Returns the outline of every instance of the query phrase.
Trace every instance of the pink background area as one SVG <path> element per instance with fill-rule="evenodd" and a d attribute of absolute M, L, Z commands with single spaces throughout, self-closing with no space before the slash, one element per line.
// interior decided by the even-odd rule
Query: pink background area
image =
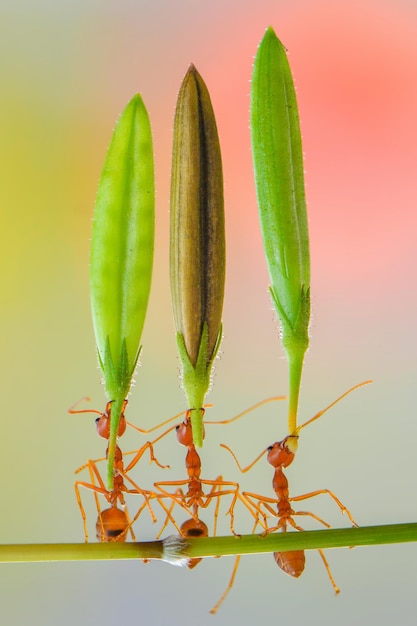
<path fill-rule="evenodd" d="M 265 397 L 287 392 L 287 369 L 267 291 L 268 281 L 257 219 L 248 127 L 251 65 L 264 29 L 271 24 L 287 49 L 297 88 L 304 146 L 311 247 L 313 315 L 301 397 L 301 420 L 307 419 L 353 384 L 372 377 L 375 383 L 351 396 L 303 434 L 297 458 L 288 474 L 293 495 L 324 487 L 334 490 L 362 525 L 415 521 L 416 431 L 415 410 L 416 354 L 416 217 L 417 5 L 411 1 L 285 1 L 85 0 L 66 3 L 5 0 L 0 8 L 3 35 L 0 39 L 0 106 L 1 358 L 3 452 L 0 458 L 2 498 L 1 533 L 2 543 L 82 542 L 82 524 L 73 493 L 74 469 L 105 451 L 89 416 L 67 416 L 66 409 L 83 395 L 92 396 L 94 408 L 103 408 L 104 398 L 96 363 L 88 293 L 88 258 L 94 197 L 104 157 L 117 116 L 134 93 L 140 90 L 148 109 L 154 133 L 157 198 L 157 230 L 153 288 L 143 340 L 142 364 L 129 408 L 129 419 L 146 428 L 186 408 L 179 382 L 169 291 L 168 245 L 171 138 L 176 94 L 189 63 L 194 62 L 209 87 L 218 123 L 224 166 L 227 235 L 227 277 L 222 354 L 216 365 L 210 418 L 223 420 Z M 205 560 L 193 573 L 158 563 L 0 565 L 0 613 L 12 625 L 169 623 L 181 625 L 213 622 L 207 612 L 222 592 L 230 575 L 232 560 Z M 281 573 L 269 555 L 244 557 L 233 590 L 216 618 L 218 624 L 252 624 L 258 620 L 300 624 L 415 624 L 415 544 L 398 546 L 329 551 L 327 555 L 342 593 L 336 601 L 317 553 L 309 553 L 305 573 L 297 582 Z M 205 477 L 238 480 L 248 489 L 272 496 L 271 471 L 265 461 L 242 479 L 218 444 L 226 441 L 245 464 L 285 432 L 285 404 L 269 406 L 229 427 L 208 429 L 202 456 Z M 174 466 L 170 478 L 183 478 L 183 451 L 171 436 L 161 443 L 159 456 Z M 323 496 L 308 507 L 336 527 L 347 523 Z M 161 475 L 144 460 L 136 480 L 162 480 Z M 155 530 L 145 517 L 135 530 L 142 539 L 153 538 Z M 124 446 L 139 447 L 144 440 L 129 432 Z M 95 514 L 90 502 L 90 532 L 93 537 Z"/>

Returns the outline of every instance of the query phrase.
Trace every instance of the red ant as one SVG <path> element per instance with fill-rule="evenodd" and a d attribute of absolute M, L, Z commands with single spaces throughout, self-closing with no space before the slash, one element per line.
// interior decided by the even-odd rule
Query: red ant
<path fill-rule="evenodd" d="M 233 534 L 236 535 L 234 528 L 234 517 L 233 512 L 235 503 L 238 498 L 246 505 L 239 492 L 239 484 L 224 480 L 219 476 L 214 480 L 204 480 L 200 478 L 201 472 L 201 460 L 194 445 L 191 424 L 191 410 L 187 410 L 185 421 L 175 427 L 178 441 L 187 448 L 185 463 L 188 476 L 188 479 L 180 481 L 171 481 L 157 482 L 153 485 L 165 496 L 171 497 L 173 501 L 169 511 L 162 501 L 159 502 L 168 515 L 157 537 L 159 538 L 169 521 L 173 523 L 181 536 L 185 538 L 192 537 L 209 537 L 208 526 L 199 517 L 199 508 L 207 508 L 213 498 L 217 498 L 214 516 L 214 525 L 213 536 L 217 535 L 217 521 L 221 496 L 234 494 L 232 503 L 227 513 L 230 517 L 230 528 Z M 179 527 L 172 516 L 172 512 L 175 502 L 192 516 L 184 522 Z M 213 615 L 226 597 L 233 584 L 240 557 L 238 556 L 235 561 L 230 582 L 220 599 L 210 611 Z M 193 558 L 186 564 L 190 570 L 197 566 L 202 558 Z M 174 495 L 163 488 L 170 486 L 178 487 Z M 203 489 L 204 485 L 212 487 L 206 495 Z M 188 491 L 184 494 L 182 486 L 188 486 Z"/>
<path fill-rule="evenodd" d="M 79 487 L 81 486 L 93 490 L 98 514 L 96 529 L 97 538 L 101 541 L 125 541 L 128 530 L 135 541 L 135 536 L 132 529 L 132 525 L 147 506 L 153 522 L 157 521 L 149 502 L 156 494 L 142 489 L 128 476 L 128 472 L 136 465 L 146 450 L 149 449 L 150 461 L 155 463 L 162 468 L 168 467 L 160 464 L 153 452 L 153 444 L 160 439 L 158 438 L 153 443 L 147 442 L 138 450 L 130 463 L 124 469 L 123 456 L 120 448 L 116 445 L 113 472 L 113 490 L 107 490 L 97 467 L 97 462 L 105 459 L 92 460 L 76 470 L 76 474 L 88 467 L 90 475 L 90 484 L 80 480 L 75 483 L 76 496 L 83 520 L 85 538 L 88 542 L 88 535 L 86 517 L 80 494 Z M 94 410 L 75 410 L 74 405 L 69 410 L 69 414 L 84 413 L 96 413 L 100 416 L 96 420 L 96 426 L 99 436 L 108 440 L 110 435 L 110 424 L 112 401 L 106 404 L 104 413 Z M 143 495 L 145 501 L 133 519 L 129 518 L 123 493 Z M 118 436 L 123 436 L 127 423 L 141 432 L 146 432 L 128 423 L 125 418 L 124 411 L 129 401 L 125 400 L 122 406 L 118 430 Z M 110 508 L 101 511 L 98 494 L 102 494 L 110 504 Z M 126 480 L 133 488 L 126 487 L 125 482 Z M 117 504 L 120 503 L 124 508 L 120 509 Z M 108 449 L 105 454 L 107 459 Z"/>
<path fill-rule="evenodd" d="M 94 492 L 98 516 L 96 524 L 96 531 L 97 539 L 101 541 L 125 541 L 129 530 L 133 540 L 135 540 L 132 525 L 147 506 L 153 522 L 156 523 L 156 518 L 148 500 L 154 496 L 153 492 L 143 490 L 126 474 L 138 460 L 141 455 L 125 469 L 121 449 L 116 445 L 114 472 L 115 470 L 113 490 L 109 491 L 105 486 L 97 467 L 97 462 L 104 459 L 88 461 L 85 465 L 77 469 L 76 474 L 87 468 L 90 474 L 90 483 L 82 481 L 75 481 L 75 491 L 77 500 L 83 520 L 85 540 L 88 541 L 87 521 L 85 511 L 81 500 L 80 487 L 84 487 Z M 124 494 L 138 494 L 144 496 L 144 502 L 132 520 L 130 520 L 126 505 Z M 107 509 L 102 510 L 99 503 L 98 494 L 102 494 L 110 505 Z M 126 486 L 125 481 L 129 483 L 133 489 Z M 122 505 L 123 509 L 119 508 L 118 504 Z"/>
<path fill-rule="evenodd" d="M 237 536 L 234 527 L 234 506 L 238 499 L 247 507 L 248 505 L 240 495 L 238 482 L 224 481 L 220 475 L 214 480 L 207 480 L 201 479 L 201 460 L 193 441 L 191 417 L 194 409 L 190 409 L 186 412 L 184 421 L 180 424 L 170 428 L 158 437 L 158 441 L 175 428 L 178 442 L 187 448 L 185 463 L 188 478 L 180 481 L 161 481 L 154 483 L 154 487 L 160 491 L 165 497 L 170 497 L 173 501 L 170 511 L 171 512 L 176 503 L 189 513 L 196 523 L 196 529 L 197 533 L 199 520 L 198 513 L 199 508 L 207 508 L 212 498 L 217 498 L 214 520 L 214 534 L 216 533 L 219 504 L 219 498 L 224 495 L 234 495 L 232 503 L 227 513 L 230 517 L 230 528 L 233 534 Z M 228 424 L 238 419 L 257 408 L 269 402 L 284 399 L 283 397 L 272 397 L 258 403 L 231 419 L 223 421 L 206 421 L 205 424 Z M 158 536 L 160 536 L 171 519 L 177 529 L 181 534 L 181 530 L 169 514 Z M 164 487 L 173 486 L 178 488 L 175 494 L 168 492 Z M 177 417 L 177 415 L 156 427 L 157 429 Z M 212 487 L 206 495 L 203 489 L 204 485 Z M 188 490 L 185 495 L 182 489 L 188 485 Z M 187 527 L 187 532 L 191 532 L 191 522 Z M 205 409 L 201 408 L 202 413 L 204 417 Z M 156 439 L 152 444 L 156 443 Z"/>
<path fill-rule="evenodd" d="M 297 428 L 294 433 L 275 443 L 262 452 L 248 467 L 242 468 L 232 450 L 224 444 L 220 444 L 231 453 L 241 472 L 246 472 L 253 467 L 260 458 L 267 452 L 267 460 L 274 468 L 274 474 L 272 484 L 276 497 L 272 498 L 250 492 L 243 492 L 242 495 L 255 510 L 255 524 L 252 531 L 253 533 L 258 525 L 263 526 L 265 534 L 280 530 L 286 532 L 288 525 L 299 531 L 304 529 L 295 523 L 293 516 L 310 516 L 329 529 L 329 524 L 313 513 L 308 511 L 296 511 L 292 509 L 291 503 L 308 499 L 321 494 L 328 494 L 335 502 L 344 514 L 346 513 L 353 525 L 357 525 L 350 512 L 330 490 L 326 489 L 317 490 L 300 496 L 290 497 L 289 492 L 288 481 L 283 471 L 287 467 L 293 462 L 298 444 L 299 433 L 303 428 L 319 418 L 332 407 L 355 389 L 371 382 L 366 381 L 351 388 L 312 418 Z M 278 566 L 286 573 L 296 578 L 300 576 L 304 570 L 305 564 L 305 554 L 303 549 L 283 552 L 274 552 L 273 556 Z M 335 582 L 323 551 L 319 548 L 319 552 L 336 595 L 340 591 Z M 278 519 L 278 523 L 273 526 L 267 526 L 267 518 L 270 514 Z M 276 511 L 271 507 L 272 503 L 278 507 Z"/>
<path fill-rule="evenodd" d="M 177 504 L 183 508 L 192 517 L 185 523 L 188 536 L 195 532 L 201 536 L 208 536 L 208 532 L 204 535 L 206 526 L 200 526 L 199 513 L 199 508 L 207 508 L 213 498 L 217 498 L 214 521 L 214 533 L 216 533 L 219 504 L 219 497 L 226 495 L 233 495 L 232 504 L 228 512 L 230 516 L 230 529 L 235 536 L 233 508 L 237 499 L 242 499 L 239 492 L 239 486 L 236 482 L 224 481 L 220 475 L 214 480 L 201 479 L 201 460 L 193 441 L 191 421 L 192 409 L 187 411 L 183 422 L 165 432 L 160 438 L 175 428 L 178 441 L 187 448 L 185 463 L 188 476 L 186 480 L 168 481 L 161 481 L 154 483 L 154 487 L 161 492 L 163 496 L 171 498 L 173 502 L 169 510 L 161 503 L 167 514 L 167 518 L 158 535 L 160 536 L 170 520 L 175 526 L 181 535 L 183 530 L 176 523 L 171 514 L 173 507 Z M 177 487 L 175 493 L 168 492 L 165 488 L 170 486 Z M 204 493 L 204 486 L 212 487 L 208 493 Z M 187 493 L 182 490 L 185 486 L 189 487 Z M 196 523 L 193 529 L 192 519 Z"/>
<path fill-rule="evenodd" d="M 199 518 L 199 509 L 208 507 L 212 499 L 217 498 L 214 516 L 213 537 L 217 531 L 217 522 L 220 504 L 220 497 L 227 495 L 233 495 L 232 502 L 226 514 L 230 515 L 230 529 L 234 535 L 238 536 L 234 529 L 234 508 L 238 499 L 250 510 L 250 507 L 240 494 L 238 482 L 224 481 L 220 475 L 214 480 L 201 479 L 201 460 L 193 441 L 191 420 L 192 408 L 186 412 L 184 422 L 166 431 L 160 438 L 175 428 L 178 441 L 187 448 L 185 463 L 188 478 L 180 481 L 161 481 L 154 483 L 154 487 L 164 496 L 172 499 L 172 504 L 169 510 L 161 500 L 159 501 L 167 516 L 165 522 L 157 536 L 159 538 L 170 520 L 182 537 L 209 537 L 208 526 Z M 220 599 L 210 612 L 214 614 L 222 603 L 232 587 L 240 559 L 237 555 L 229 584 Z M 180 506 L 191 516 L 179 527 L 171 513 L 176 503 Z M 204 422 L 208 424 L 230 423 L 269 401 L 284 399 L 274 397 L 263 401 L 253 406 L 226 422 Z M 200 562 L 202 558 L 192 558 L 188 564 L 188 568 L 193 569 Z M 175 494 L 168 492 L 165 488 L 171 486 L 176 488 Z M 204 486 L 212 487 L 208 493 L 204 493 Z M 185 494 L 182 487 L 189 487 Z M 252 516 L 256 514 L 251 510 Z"/>

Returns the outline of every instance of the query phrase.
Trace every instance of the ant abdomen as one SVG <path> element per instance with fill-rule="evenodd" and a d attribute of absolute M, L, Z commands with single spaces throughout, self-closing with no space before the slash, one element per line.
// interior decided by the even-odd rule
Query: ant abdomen
<path fill-rule="evenodd" d="M 287 574 L 293 577 L 298 578 L 303 573 L 305 566 L 305 552 L 302 550 L 293 550 L 295 551 L 275 552 L 274 551 L 273 556 L 275 561 L 280 568 Z"/>
<path fill-rule="evenodd" d="M 115 506 L 108 509 L 103 510 L 97 520 L 96 527 L 96 535 L 98 540 L 102 542 L 108 542 L 115 541 L 122 542 L 126 541 L 126 533 L 129 527 L 129 521 L 125 512 Z"/>
<path fill-rule="evenodd" d="M 181 533 L 184 538 L 203 537 L 209 537 L 208 528 L 206 524 L 200 520 L 196 520 L 192 518 L 183 523 L 180 528 Z M 191 558 L 187 564 L 188 569 L 193 569 L 203 559 L 199 558 Z"/>

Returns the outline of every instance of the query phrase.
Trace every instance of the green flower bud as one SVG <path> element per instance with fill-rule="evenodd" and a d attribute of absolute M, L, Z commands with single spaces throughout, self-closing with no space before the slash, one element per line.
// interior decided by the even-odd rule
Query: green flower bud
<path fill-rule="evenodd" d="M 304 357 L 309 341 L 308 331 L 310 315 L 310 269 L 308 229 L 304 185 L 302 145 L 297 103 L 292 76 L 284 48 L 271 27 L 267 31 L 259 47 L 254 64 L 251 93 L 251 131 L 253 159 L 260 221 L 266 258 L 271 284 L 272 299 L 281 324 L 283 345 L 289 361 L 290 381 L 289 429 L 292 434 L 296 427 L 299 391 Z"/>
<path fill-rule="evenodd" d="M 125 108 L 116 125 L 100 179 L 94 215 L 91 249 L 90 281 L 92 314 L 99 361 L 108 398 L 112 401 L 109 447 L 109 482 L 113 481 L 112 472 L 116 437 L 122 404 L 128 394 L 140 351 L 140 341 L 144 323 L 151 283 L 154 240 L 154 174 L 151 130 L 148 115 L 140 95 L 136 95 Z"/>

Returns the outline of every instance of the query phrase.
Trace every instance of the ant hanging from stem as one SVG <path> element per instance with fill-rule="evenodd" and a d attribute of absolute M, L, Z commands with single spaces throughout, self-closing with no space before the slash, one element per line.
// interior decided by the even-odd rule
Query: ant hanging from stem
<path fill-rule="evenodd" d="M 124 468 L 122 452 L 116 445 L 114 472 L 115 470 L 113 490 L 109 491 L 105 485 L 96 464 L 105 459 L 91 460 L 86 464 L 76 470 L 76 474 L 88 468 L 90 475 L 90 483 L 83 481 L 76 481 L 75 486 L 76 498 L 83 520 L 85 540 L 88 541 L 87 520 L 81 497 L 80 486 L 93 491 L 98 515 L 96 525 L 96 536 L 99 541 L 125 541 L 129 530 L 133 541 L 136 540 L 133 530 L 132 525 L 138 518 L 144 509 L 148 508 L 152 521 L 156 523 L 156 517 L 148 500 L 154 496 L 153 492 L 141 489 L 126 473 L 132 467 Z M 143 496 L 144 502 L 132 520 L 130 519 L 127 509 L 124 494 L 137 494 Z M 103 495 L 109 504 L 109 508 L 101 510 L 98 494 Z M 129 483 L 131 487 L 127 487 L 125 481 Z M 119 504 L 124 508 L 119 508 Z"/>
<path fill-rule="evenodd" d="M 272 485 L 276 497 L 273 498 L 250 492 L 242 492 L 243 496 L 255 510 L 253 533 L 258 525 L 263 526 L 265 535 L 278 530 L 286 532 L 288 525 L 299 531 L 304 529 L 293 520 L 294 516 L 310 516 L 329 529 L 329 524 L 312 512 L 306 511 L 296 511 L 292 509 L 291 503 L 305 500 L 323 494 L 329 495 L 335 502 L 342 512 L 348 516 L 354 527 L 357 525 L 350 512 L 330 490 L 326 489 L 317 490 L 300 496 L 290 497 L 289 492 L 288 481 L 283 470 L 293 462 L 298 444 L 299 432 L 308 425 L 315 421 L 354 390 L 371 382 L 365 381 L 351 388 L 326 407 L 304 423 L 296 428 L 294 432 L 261 452 L 255 460 L 243 469 L 232 450 L 224 444 L 219 444 L 231 453 L 240 471 L 244 473 L 250 470 L 267 451 L 267 461 L 274 467 L 274 473 Z M 278 566 L 286 573 L 296 578 L 300 576 L 304 570 L 305 564 L 305 550 L 294 550 L 282 552 L 274 552 L 273 556 Z M 340 591 L 334 580 L 328 563 L 323 551 L 319 549 L 319 553 L 336 594 Z M 273 526 L 267 526 L 267 518 L 270 514 L 278 519 L 278 523 Z M 278 507 L 276 511 L 271 507 L 272 503 Z"/>
<path fill-rule="evenodd" d="M 159 437 L 153 442 L 146 442 L 139 450 L 135 451 L 135 455 L 126 468 L 124 468 L 123 457 L 120 447 L 116 446 L 114 467 L 114 482 L 112 490 L 107 490 L 97 467 L 98 462 L 106 459 L 91 460 L 86 464 L 76 470 L 77 474 L 88 467 L 90 475 L 90 483 L 78 480 L 75 484 L 75 490 L 77 501 L 83 520 L 85 540 L 88 541 L 87 520 L 80 493 L 80 486 L 93 491 L 98 515 L 96 526 L 97 539 L 101 541 L 125 541 L 129 530 L 133 540 L 135 540 L 135 536 L 131 526 L 146 507 L 149 511 L 153 522 L 157 521 L 148 499 L 155 497 L 155 492 L 141 489 L 127 474 L 136 465 L 145 452 L 149 448 L 150 462 L 154 462 L 163 469 L 170 467 L 162 465 L 154 455 L 153 444 L 158 441 Z M 110 435 L 110 422 L 112 401 L 106 404 L 105 412 L 101 412 L 93 409 L 81 410 L 76 410 L 74 405 L 67 411 L 71 414 L 86 413 L 95 413 L 100 416 L 96 419 L 96 428 L 99 436 L 108 440 Z M 129 519 L 124 497 L 125 493 L 143 495 L 144 502 L 133 519 Z M 118 431 L 118 437 L 123 435 L 128 424 L 141 432 L 146 432 L 127 422 L 124 413 L 128 401 L 124 400 L 122 408 Z M 98 494 L 102 494 L 110 505 L 109 509 L 101 510 Z M 130 483 L 132 489 L 126 486 L 125 481 Z M 118 508 L 118 502 L 123 508 Z M 83 400 L 90 400 L 86 396 Z"/>
<path fill-rule="evenodd" d="M 241 496 L 238 483 L 230 481 L 224 481 L 221 475 L 214 480 L 201 479 L 201 460 L 193 441 L 191 420 L 192 408 L 186 412 L 184 421 L 180 424 L 170 428 L 157 439 L 160 439 L 175 428 L 178 442 L 187 448 L 185 463 L 188 477 L 184 480 L 155 482 L 154 487 L 166 498 L 171 498 L 172 502 L 169 508 L 159 499 L 160 504 L 167 514 L 165 522 L 157 535 L 158 540 L 170 520 L 183 538 L 192 537 L 209 537 L 208 526 L 200 519 L 199 510 L 207 508 L 212 500 L 217 499 L 214 514 L 213 537 L 217 532 L 217 523 L 221 497 L 228 495 L 233 495 L 231 504 L 226 514 L 230 516 L 230 528 L 233 535 L 238 536 L 234 529 L 234 508 L 237 500 L 241 500 L 245 507 L 250 509 L 250 505 Z M 240 555 L 236 557 L 230 581 L 224 593 L 210 612 L 214 615 L 232 587 L 240 559 Z M 177 503 L 191 517 L 179 526 L 171 513 Z M 283 397 L 275 397 L 261 401 L 227 422 L 231 422 L 241 417 L 251 411 L 268 402 L 283 399 Z M 192 570 L 201 560 L 201 558 L 190 559 L 188 566 Z M 176 487 L 175 493 L 167 491 L 167 487 Z M 224 422 L 205 421 L 206 424 L 216 424 Z M 209 493 L 204 493 L 204 486 L 210 487 Z M 183 492 L 183 487 L 188 487 L 187 493 Z M 251 514 L 256 515 L 251 509 Z"/>
<path fill-rule="evenodd" d="M 238 482 L 224 481 L 220 475 L 214 480 L 201 479 L 201 460 L 193 441 L 191 419 L 193 409 L 188 409 L 185 414 L 185 419 L 181 424 L 171 427 L 159 436 L 157 440 L 151 442 L 152 446 L 175 428 L 178 442 L 187 448 L 185 463 L 188 478 L 176 481 L 159 481 L 154 483 L 154 487 L 160 491 L 162 495 L 173 500 L 168 517 L 158 535 L 159 538 L 170 520 L 181 534 L 181 529 L 176 523 L 171 514 L 176 503 L 187 512 L 197 522 L 199 521 L 198 512 L 200 508 L 207 508 L 212 499 L 216 498 L 218 503 L 221 496 L 234 494 L 231 506 L 226 514 L 230 516 L 230 528 L 233 535 L 238 536 L 234 529 L 234 516 L 233 511 L 235 504 L 238 499 L 247 507 L 247 503 L 241 498 Z M 269 402 L 281 400 L 285 397 L 272 397 L 255 404 L 230 420 L 220 421 L 205 421 L 205 424 L 227 424 L 239 419 L 248 413 Z M 178 417 L 177 415 L 151 429 L 148 433 L 167 424 Z M 214 525 L 214 532 L 216 532 L 219 503 L 216 506 Z M 168 492 L 165 488 L 170 486 L 177 487 L 175 493 Z M 205 494 L 202 485 L 211 486 L 209 493 Z M 206 405 L 201 409 L 204 415 L 205 409 L 213 405 Z M 188 492 L 184 494 L 182 487 L 188 486 Z M 168 509 L 164 508 L 168 515 Z"/>

